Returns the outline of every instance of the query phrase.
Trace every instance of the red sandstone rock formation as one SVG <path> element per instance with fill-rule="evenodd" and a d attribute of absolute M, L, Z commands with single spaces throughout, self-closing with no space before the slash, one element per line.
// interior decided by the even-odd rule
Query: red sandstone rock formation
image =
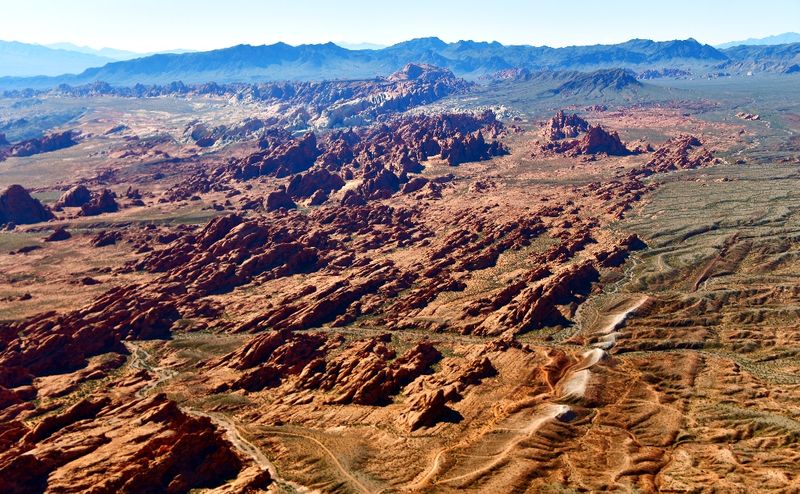
<path fill-rule="evenodd" d="M 179 410 L 176 404 L 161 394 L 129 403 L 116 403 L 106 398 L 82 400 L 64 411 L 48 417 L 31 430 L 18 422 L 4 432 L 21 438 L 14 445 L 0 453 L 0 491 L 10 493 L 38 492 L 45 489 L 63 492 L 158 492 L 183 493 L 195 488 L 214 487 L 237 475 L 243 464 L 231 445 L 214 427 L 208 418 L 190 416 Z"/>
<path fill-rule="evenodd" d="M 655 151 L 653 158 L 644 166 L 644 169 L 659 173 L 679 169 L 691 169 L 709 165 L 714 162 L 713 154 L 703 146 L 700 140 L 696 137 L 689 135 L 683 135 L 670 139 Z"/>
<path fill-rule="evenodd" d="M 399 414 L 399 421 L 412 431 L 424 427 L 429 427 L 450 416 L 457 416 L 456 412 L 449 408 L 448 404 L 460 401 L 469 386 L 479 384 L 483 379 L 496 375 L 496 370 L 487 357 L 480 355 L 461 365 L 450 363 L 441 371 L 418 380 L 413 385 L 408 387 L 405 392 L 410 398 L 405 410 Z"/>
<path fill-rule="evenodd" d="M 413 193 L 418 191 L 424 187 L 429 184 L 429 180 L 423 177 L 415 177 L 402 186 L 402 194 L 408 194 Z"/>
<path fill-rule="evenodd" d="M 275 211 L 281 209 L 295 209 L 296 205 L 289 195 L 284 187 L 269 193 L 265 201 L 265 206 L 267 211 Z"/>
<path fill-rule="evenodd" d="M 608 132 L 600 126 L 592 126 L 585 120 L 575 114 L 567 115 L 562 110 L 555 114 L 542 133 L 545 142 L 541 147 L 542 151 L 551 153 L 566 154 L 571 156 L 603 154 L 609 155 L 624 156 L 632 153 L 621 141 L 616 132 Z"/>
<path fill-rule="evenodd" d="M 599 126 L 589 126 L 587 132 L 577 140 L 565 140 L 549 142 L 543 146 L 543 150 L 559 154 L 564 154 L 572 156 L 601 154 L 623 156 L 631 154 L 631 151 L 627 149 L 620 139 L 616 132 L 610 133 Z"/>
<path fill-rule="evenodd" d="M 304 173 L 295 175 L 289 183 L 287 187 L 286 192 L 292 197 L 306 198 L 311 196 L 318 191 L 326 194 L 340 189 L 346 184 L 339 175 L 322 168 Z"/>
<path fill-rule="evenodd" d="M 234 369 L 246 371 L 243 375 L 230 384 L 223 385 L 217 390 L 236 389 L 244 389 L 248 391 L 256 391 L 269 387 L 274 387 L 290 376 L 299 374 L 304 371 L 311 361 L 320 354 L 320 349 L 327 341 L 327 336 L 319 334 L 294 333 L 290 331 L 285 330 L 264 333 L 251 340 L 241 348 L 221 359 L 220 363 Z"/>
<path fill-rule="evenodd" d="M 56 208 L 71 207 L 81 207 L 88 203 L 92 200 L 92 193 L 85 185 L 77 185 L 64 192 L 55 205 Z"/>
<path fill-rule="evenodd" d="M 441 354 L 428 342 L 421 341 L 401 355 L 396 358 L 394 352 L 385 345 L 390 339 L 389 334 L 352 343 L 339 355 L 330 361 L 318 360 L 301 374 L 297 386 L 308 389 L 320 389 L 334 392 L 335 396 L 329 403 L 353 403 L 367 405 L 382 405 L 387 403 L 390 397 L 398 393 L 401 389 L 423 373 L 435 362 L 441 358 Z"/>
<path fill-rule="evenodd" d="M 110 189 L 104 189 L 99 193 L 93 194 L 91 200 L 81 205 L 81 210 L 79 214 L 82 216 L 96 216 L 105 213 L 115 212 L 119 210 L 119 205 L 116 200 L 116 196 Z"/>
<path fill-rule="evenodd" d="M 311 167 L 320 153 L 317 144 L 317 140 L 314 132 L 310 132 L 300 139 L 295 139 L 269 150 L 251 155 L 238 165 L 233 174 L 235 178 L 246 179 L 264 175 L 273 175 L 282 177 L 304 171 Z"/>
<path fill-rule="evenodd" d="M 14 145 L 8 150 L 10 156 L 26 157 L 42 153 L 51 152 L 73 146 L 77 144 L 76 138 L 78 134 L 74 131 L 65 131 L 58 133 L 50 134 L 40 138 L 24 141 Z"/>
<path fill-rule="evenodd" d="M 324 204 L 328 199 L 329 195 L 321 190 L 316 190 L 309 198 L 309 206 L 316 206 Z"/>
<path fill-rule="evenodd" d="M 590 262 L 584 262 L 571 266 L 562 272 L 532 286 L 524 288 L 513 299 L 510 303 L 497 312 L 497 317 L 485 319 L 474 331 L 478 335 L 499 335 L 506 331 L 521 332 L 543 327 L 547 325 L 568 324 L 568 319 L 559 310 L 559 306 L 564 306 L 582 298 L 590 291 L 591 286 L 598 278 L 597 268 Z"/>
<path fill-rule="evenodd" d="M 590 126 L 585 135 L 579 141 L 576 151 L 580 154 L 596 154 L 603 153 L 609 155 L 623 156 L 631 153 L 620 140 L 619 135 L 615 132 L 609 133 L 599 126 Z"/>
<path fill-rule="evenodd" d="M 122 233 L 115 231 L 101 231 L 94 236 L 91 241 L 91 245 L 94 247 L 104 247 L 116 244 L 120 240 L 122 239 Z"/>
<path fill-rule="evenodd" d="M 66 240 L 71 238 L 71 234 L 63 227 L 59 227 L 44 239 L 45 242 L 54 242 Z"/>
<path fill-rule="evenodd" d="M 441 154 L 442 158 L 446 159 L 449 165 L 454 166 L 462 163 L 485 160 L 495 156 L 501 156 L 509 153 L 506 148 L 496 141 L 489 143 L 485 142 L 482 132 L 480 130 L 475 134 L 469 134 L 463 137 L 457 136 L 443 143 Z"/>
<path fill-rule="evenodd" d="M 32 198 L 25 188 L 19 185 L 12 185 L 5 190 L 0 196 L 0 224 L 10 223 L 19 224 L 31 224 L 49 220 L 53 218 L 53 214 L 36 199 Z"/>
<path fill-rule="evenodd" d="M 562 109 L 552 117 L 544 131 L 544 136 L 547 140 L 552 141 L 568 138 L 574 138 L 589 130 L 589 123 L 584 119 L 575 114 L 567 115 Z"/>
<path fill-rule="evenodd" d="M 29 382 L 33 376 L 69 371 L 83 367 L 87 357 L 111 351 L 125 352 L 119 341 L 125 338 L 149 339 L 168 336 L 170 327 L 180 316 L 173 301 L 162 295 L 156 295 L 136 285 L 113 288 L 84 308 L 64 314 L 45 313 L 33 318 L 0 325 L 0 337 L 3 343 L 0 355 L 0 385 L 12 388 Z"/>
<path fill-rule="evenodd" d="M 293 175 L 286 186 L 289 196 L 300 199 L 317 195 L 312 205 L 322 204 L 331 193 L 342 188 L 346 180 L 360 179 L 361 184 L 341 202 L 346 205 L 359 205 L 368 200 L 383 199 L 398 191 L 409 178 L 409 174 L 422 172 L 422 163 L 430 157 L 439 155 L 453 165 L 465 162 L 488 159 L 509 152 L 496 139 L 503 127 L 490 111 L 480 115 L 448 114 L 434 116 L 418 115 L 393 119 L 386 124 L 378 125 L 357 131 L 334 132 L 318 140 L 314 134 L 309 132 L 302 138 L 294 139 L 284 133 L 268 132 L 262 143 L 263 150 L 218 168 L 209 174 L 202 172 L 172 187 L 162 198 L 163 202 L 191 199 L 202 193 L 231 190 L 227 182 L 231 180 L 247 180 L 267 174 L 278 178 Z M 436 198 L 443 185 L 432 186 L 429 196 Z"/>

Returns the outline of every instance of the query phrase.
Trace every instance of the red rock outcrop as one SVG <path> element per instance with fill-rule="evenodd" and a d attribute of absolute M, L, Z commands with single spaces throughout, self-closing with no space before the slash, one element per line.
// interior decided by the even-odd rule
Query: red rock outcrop
<path fill-rule="evenodd" d="M 275 211 L 281 209 L 294 209 L 297 207 L 284 187 L 279 188 L 279 189 L 269 193 L 265 201 L 265 206 L 267 211 Z"/>
<path fill-rule="evenodd" d="M 544 131 L 544 136 L 547 140 L 552 141 L 568 138 L 574 138 L 589 130 L 589 123 L 584 119 L 575 114 L 568 115 L 563 110 L 559 110 L 550 120 Z"/>
<path fill-rule="evenodd" d="M 63 241 L 69 239 L 72 235 L 63 227 L 59 227 L 46 237 L 44 239 L 45 242 L 52 242 Z"/>
<path fill-rule="evenodd" d="M 96 216 L 105 213 L 115 212 L 119 210 L 119 205 L 116 200 L 116 194 L 108 189 L 103 189 L 101 192 L 93 194 L 90 201 L 81 205 L 81 210 L 79 215 L 84 216 Z"/>
<path fill-rule="evenodd" d="M 365 172 L 362 183 L 358 186 L 357 191 L 361 196 L 368 200 L 386 199 L 399 190 L 400 186 L 400 180 L 398 176 L 386 168 L 375 166 L 370 166 Z"/>
<path fill-rule="evenodd" d="M 343 205 L 356 206 L 371 200 L 386 199 L 399 190 L 412 173 L 418 173 L 423 170 L 422 162 L 438 154 L 452 165 L 508 154 L 508 150 L 495 139 L 502 130 L 502 125 L 490 111 L 480 115 L 460 114 L 447 114 L 434 116 L 418 115 L 393 119 L 386 123 L 357 131 L 337 132 L 326 136 L 318 142 L 311 132 L 301 139 L 278 138 L 269 150 L 260 151 L 214 171 L 211 175 L 221 181 L 228 177 L 244 180 L 263 175 L 283 176 L 297 174 L 289 181 L 287 192 L 292 198 L 307 198 L 320 191 L 316 199 L 317 203 L 332 192 L 343 188 L 345 180 L 360 179 L 360 185 L 345 194 L 339 202 Z"/>
<path fill-rule="evenodd" d="M 430 181 L 423 177 L 415 177 L 406 183 L 402 186 L 402 194 L 410 194 L 418 191 L 427 185 Z"/>
<path fill-rule="evenodd" d="M 246 371 L 243 375 L 230 384 L 223 385 L 217 390 L 234 389 L 244 389 L 248 391 L 257 391 L 265 388 L 279 385 L 282 381 L 290 376 L 300 374 L 312 360 L 318 356 L 320 347 L 326 343 L 328 338 L 322 334 L 294 333 L 290 331 L 284 330 L 264 333 L 251 340 L 241 348 L 221 359 L 218 365 L 223 364 L 234 369 Z"/>
<path fill-rule="evenodd" d="M 61 492 L 154 492 L 183 493 L 195 488 L 214 487 L 237 475 L 244 464 L 230 444 L 206 417 L 191 417 L 179 410 L 176 404 L 160 394 L 150 398 L 124 403 L 112 403 L 107 397 L 98 400 L 84 399 L 58 415 L 51 415 L 30 430 L 12 447 L 0 453 L 0 490 L 9 493 L 38 492 L 46 489 Z"/>
<path fill-rule="evenodd" d="M 309 198 L 309 206 L 316 206 L 324 204 L 329 198 L 329 195 L 321 190 L 316 190 Z"/>
<path fill-rule="evenodd" d="M 302 330 L 321 325 L 335 320 L 339 317 L 346 316 L 353 320 L 362 313 L 357 302 L 368 294 L 382 293 L 386 298 L 409 286 L 410 280 L 402 275 L 389 261 L 369 263 L 346 278 L 313 290 L 306 299 L 298 300 L 294 303 L 288 301 L 265 311 L 237 328 L 239 332 L 253 331 L 262 328 L 272 328 L 280 330 Z"/>
<path fill-rule="evenodd" d="M 88 203 L 92 200 L 92 193 L 85 185 L 77 185 L 64 192 L 55 205 L 56 208 L 71 207 L 81 207 Z"/>
<path fill-rule="evenodd" d="M 543 146 L 543 150 L 559 154 L 565 154 L 570 156 L 604 154 L 609 155 L 624 156 L 632 153 L 621 141 L 616 131 L 611 133 L 599 126 L 589 126 L 585 134 L 578 139 L 574 140 L 562 140 L 549 142 Z"/>
<path fill-rule="evenodd" d="M 462 365 L 450 363 L 444 370 L 415 381 L 414 386 L 409 386 L 404 392 L 409 395 L 409 401 L 404 411 L 399 414 L 399 421 L 412 431 L 424 427 L 432 426 L 441 420 L 458 416 L 447 404 L 460 401 L 468 387 L 480 383 L 483 379 L 496 375 L 496 370 L 489 359 L 484 356 L 480 355 Z"/>
<path fill-rule="evenodd" d="M 442 158 L 447 160 L 449 165 L 454 166 L 462 163 L 486 160 L 492 157 L 509 154 L 507 149 L 503 145 L 496 141 L 489 143 L 485 142 L 482 132 L 480 131 L 474 134 L 469 134 L 463 137 L 457 136 L 441 144 L 442 149 L 441 154 Z"/>
<path fill-rule="evenodd" d="M 682 135 L 670 139 L 663 145 L 656 150 L 653 157 L 643 168 L 651 172 L 661 173 L 681 169 L 692 169 L 707 166 L 713 163 L 715 159 L 712 153 L 702 145 L 702 143 L 697 137 L 689 135 Z"/>
<path fill-rule="evenodd" d="M 120 240 L 122 239 L 122 234 L 117 231 L 100 231 L 92 238 L 91 243 L 92 246 L 97 248 L 100 247 L 104 247 L 116 244 Z"/>
<path fill-rule="evenodd" d="M 555 114 L 541 132 L 545 143 L 541 145 L 541 151 L 548 153 L 565 154 L 571 156 L 604 154 L 611 156 L 625 156 L 633 153 L 621 141 L 617 132 L 608 132 L 600 126 L 592 126 L 587 121 L 575 114 L 568 115 L 562 110 Z"/>
<path fill-rule="evenodd" d="M 25 157 L 43 153 L 55 151 L 73 146 L 77 144 L 77 133 L 74 131 L 66 131 L 57 133 L 50 134 L 40 138 L 20 142 L 12 146 L 8 151 L 9 156 Z"/>
<path fill-rule="evenodd" d="M 26 189 L 19 185 L 12 185 L 5 190 L 0 196 L 0 225 L 8 223 L 21 224 L 29 224 L 47 221 L 54 218 L 53 214 L 36 199 L 32 198 Z"/>
<path fill-rule="evenodd" d="M 543 327 L 548 325 L 569 324 L 568 320 L 558 307 L 565 306 L 577 300 L 581 300 L 589 293 L 591 286 L 598 278 L 599 272 L 592 262 L 582 262 L 571 266 L 562 272 L 528 288 L 524 288 L 511 302 L 497 313 L 497 317 L 487 319 L 474 330 L 475 334 L 488 335 L 499 335 L 508 330 L 515 332 L 522 332 Z"/>
<path fill-rule="evenodd" d="M 251 155 L 242 162 L 236 165 L 233 176 L 239 179 L 246 179 L 266 175 L 273 175 L 282 177 L 304 171 L 311 167 L 319 155 L 316 136 L 313 132 L 309 132 L 302 138 L 289 141 L 269 150 Z"/>
<path fill-rule="evenodd" d="M 335 396 L 329 403 L 352 403 L 366 405 L 382 405 L 387 403 L 390 397 L 396 394 L 405 386 L 428 370 L 430 366 L 441 358 L 441 354 L 427 341 L 419 342 L 401 355 L 394 359 L 396 353 L 385 345 L 391 340 L 389 334 L 352 343 L 341 354 L 329 361 L 318 361 L 301 374 L 297 386 L 307 389 L 320 389 L 334 392 Z"/>
<path fill-rule="evenodd" d="M 84 308 L 63 314 L 48 312 L 29 319 L 0 324 L 0 385 L 11 388 L 31 383 L 32 377 L 71 371 L 85 366 L 87 357 L 109 352 L 127 353 L 120 341 L 127 338 L 136 339 L 163 338 L 168 336 L 172 324 L 181 317 L 174 302 L 164 294 L 154 294 L 136 285 L 111 288 Z"/>
<path fill-rule="evenodd" d="M 235 214 L 217 218 L 208 223 L 198 234 L 181 237 L 165 249 L 151 253 L 133 267 L 142 270 L 165 273 L 162 283 L 178 283 L 186 287 L 190 298 L 207 294 L 227 291 L 248 282 L 255 276 L 261 276 L 265 278 L 287 276 L 295 273 L 315 270 L 324 265 L 319 247 L 327 246 L 324 240 L 314 237 L 304 217 L 269 220 L 244 220 Z"/>
<path fill-rule="evenodd" d="M 287 186 L 286 191 L 291 197 L 307 198 L 319 191 L 326 195 L 333 191 L 341 189 L 345 184 L 344 180 L 337 174 L 331 172 L 324 168 L 316 170 L 310 171 L 303 174 L 298 174 L 294 176 Z"/>
<path fill-rule="evenodd" d="M 580 140 L 576 149 L 579 154 L 596 154 L 603 153 L 609 155 L 622 156 L 632 154 L 621 141 L 617 132 L 608 132 L 600 126 L 590 126 L 586 133 Z"/>
<path fill-rule="evenodd" d="M 635 234 L 631 234 L 624 238 L 618 243 L 608 248 L 597 253 L 595 257 L 603 267 L 615 267 L 621 265 L 631 252 L 645 248 L 646 244 Z"/>

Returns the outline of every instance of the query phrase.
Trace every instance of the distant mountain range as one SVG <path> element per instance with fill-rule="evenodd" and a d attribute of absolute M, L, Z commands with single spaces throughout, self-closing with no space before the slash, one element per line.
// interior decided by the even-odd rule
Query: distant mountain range
<path fill-rule="evenodd" d="M 497 42 L 459 41 L 451 44 L 434 37 L 410 40 L 381 49 L 367 50 L 349 50 L 333 43 L 293 46 L 283 43 L 257 46 L 243 45 L 211 51 L 176 54 L 160 54 L 124 61 L 113 62 L 72 75 L 28 78 L 0 78 L 0 88 L 8 89 L 53 87 L 60 84 L 81 85 L 100 80 L 114 85 L 161 84 L 177 81 L 188 83 L 216 82 L 221 83 L 241 82 L 248 83 L 276 80 L 366 79 L 391 74 L 409 62 L 424 63 L 450 69 L 458 76 L 473 80 L 499 71 L 520 68 L 532 71 L 551 70 L 595 70 L 607 68 L 630 68 L 636 70 L 667 68 L 674 69 L 695 69 L 694 73 L 702 75 L 704 71 L 759 70 L 780 72 L 797 63 L 795 45 L 781 45 L 783 49 L 772 47 L 742 47 L 720 50 L 692 39 L 659 42 L 641 39 L 610 45 L 573 46 L 561 48 L 503 45 Z M 769 57 L 770 63 L 758 65 L 759 57 Z"/>
<path fill-rule="evenodd" d="M 112 59 L 116 61 L 123 61 L 163 53 L 177 54 L 194 52 L 196 50 L 180 49 L 166 50 L 154 52 L 136 52 L 105 47 L 100 49 L 96 49 L 89 47 L 76 45 L 72 43 L 57 43 L 45 45 L 50 48 L 72 51 L 82 53 L 95 55 Z"/>
<path fill-rule="evenodd" d="M 0 41 L 0 74 L 7 76 L 15 76 L 20 77 L 41 75 L 46 76 L 54 76 L 67 73 L 77 73 L 92 67 L 102 66 L 116 59 L 94 53 L 82 53 L 74 51 L 16 42 Z"/>
<path fill-rule="evenodd" d="M 796 43 L 800 43 L 800 33 L 789 32 L 782 34 L 764 37 L 765 38 L 751 38 L 744 40 L 730 42 L 715 46 L 720 49 L 724 49 L 742 45 L 775 45 Z"/>
<path fill-rule="evenodd" d="M 740 45 L 724 50 L 731 60 L 726 65 L 726 69 L 738 72 L 746 72 L 750 73 L 763 72 L 796 73 L 800 62 L 800 43 L 792 44 L 770 45 Z"/>
<path fill-rule="evenodd" d="M 60 50 L 64 50 L 103 57 L 117 61 L 123 61 L 146 56 L 147 54 L 105 47 L 100 49 L 95 49 L 85 46 L 81 46 L 71 43 L 64 42 L 45 45 L 46 47 Z"/>
<path fill-rule="evenodd" d="M 111 62 L 124 61 L 153 55 L 156 53 L 141 53 L 111 48 L 95 49 L 70 43 L 58 43 L 47 45 L 40 45 L 9 41 L 0 41 L 0 76 L 24 77 L 39 76 L 56 76 L 66 74 L 77 74 L 94 67 L 99 67 Z M 158 53 L 186 53 L 190 50 L 171 50 Z"/>

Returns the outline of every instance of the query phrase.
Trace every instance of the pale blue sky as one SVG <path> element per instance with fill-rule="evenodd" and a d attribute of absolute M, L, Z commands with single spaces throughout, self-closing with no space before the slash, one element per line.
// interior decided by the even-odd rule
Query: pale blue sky
<path fill-rule="evenodd" d="M 447 41 L 468 39 L 516 44 L 563 46 L 577 44 L 612 43 L 638 37 L 660 40 L 694 38 L 711 44 L 800 30 L 800 0 L 666 0 L 658 1 L 608 0 L 531 1 L 517 0 L 404 0 L 382 1 L 352 0 L 292 0 L 270 1 L 220 0 L 1 0 L 0 5 L 0 39 L 37 43 L 71 42 L 96 48 L 106 46 L 143 52 L 174 48 L 213 49 L 241 43 L 266 44 L 282 41 L 293 44 L 335 41 L 389 44 L 416 37 L 437 36 Z"/>

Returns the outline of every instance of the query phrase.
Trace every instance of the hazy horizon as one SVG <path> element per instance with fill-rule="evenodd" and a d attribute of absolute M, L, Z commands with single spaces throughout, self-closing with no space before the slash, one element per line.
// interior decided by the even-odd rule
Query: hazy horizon
<path fill-rule="evenodd" d="M 67 50 L 81 49 L 97 51 L 108 50 L 133 53 L 144 55 L 159 53 L 175 53 L 209 51 L 233 47 L 237 45 L 224 45 L 210 48 L 198 49 L 179 47 L 166 48 L 147 52 L 130 50 L 116 46 L 93 46 L 65 41 L 50 43 L 28 43 L 13 39 L 0 39 L 0 42 L 18 42 L 36 45 L 54 49 Z M 273 41 L 262 43 L 238 43 L 238 45 L 246 44 L 254 46 L 276 44 L 281 42 L 292 46 L 332 43 L 349 50 L 362 50 L 371 49 L 376 50 L 386 48 L 398 43 L 426 38 L 441 38 L 435 35 L 411 38 L 394 43 L 385 44 L 368 41 L 342 41 L 332 40 L 315 43 L 288 43 L 280 41 Z M 515 44 L 519 46 L 546 46 L 560 48 L 571 46 L 589 46 L 595 44 L 618 44 L 637 39 L 649 39 L 655 41 L 685 40 L 690 38 L 674 38 L 664 39 L 642 38 L 628 38 L 617 42 L 601 43 L 585 43 L 559 46 L 547 45 Z M 748 41 L 798 33 L 792 32 L 786 32 L 769 35 L 732 40 L 721 43 L 707 43 L 694 37 L 690 37 L 701 43 L 717 47 L 731 42 Z M 443 39 L 444 42 L 451 43 L 462 41 L 479 41 L 471 39 L 457 39 L 447 40 Z M 483 42 L 493 42 L 498 40 L 479 40 Z M 506 46 L 513 46 L 508 43 L 500 43 Z"/>
<path fill-rule="evenodd" d="M 487 4 L 471 0 L 433 3 L 411 0 L 402 4 L 357 0 L 336 4 L 315 0 L 296 1 L 290 5 L 270 2 L 254 5 L 242 0 L 230 0 L 222 10 L 208 0 L 162 2 L 143 0 L 134 5 L 89 0 L 76 4 L 43 0 L 5 5 L 5 24 L 0 36 L 4 40 L 44 45 L 70 43 L 95 49 L 110 48 L 142 53 L 180 49 L 202 51 L 243 44 L 259 45 L 283 42 L 293 45 L 332 42 L 348 45 L 368 44 L 389 45 L 415 38 L 437 37 L 447 42 L 463 40 L 497 41 L 506 45 L 561 46 L 620 43 L 637 37 L 659 41 L 691 38 L 712 45 L 750 38 L 757 38 L 800 30 L 800 2 L 788 0 L 770 0 L 759 2 L 713 0 L 701 3 L 682 0 L 646 5 L 630 0 L 619 0 L 611 5 L 577 0 L 567 12 L 551 4 L 533 4 L 516 0 L 503 0 L 492 3 L 492 15 L 487 15 Z"/>

